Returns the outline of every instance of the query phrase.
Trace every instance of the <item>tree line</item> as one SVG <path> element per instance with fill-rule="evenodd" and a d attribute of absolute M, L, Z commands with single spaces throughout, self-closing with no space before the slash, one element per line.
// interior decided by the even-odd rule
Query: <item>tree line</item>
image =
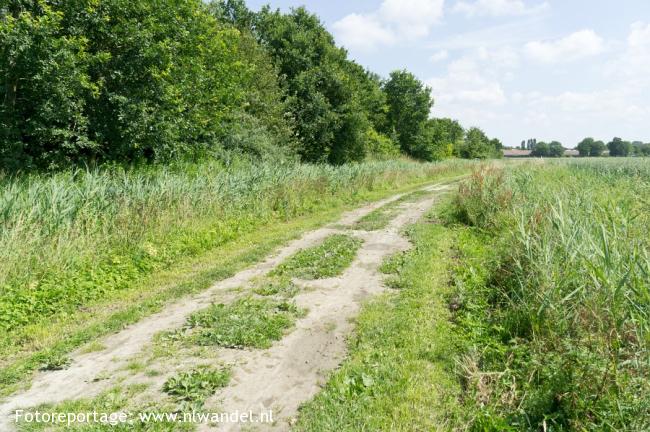
<path fill-rule="evenodd" d="M 578 144 L 577 149 L 581 157 L 598 157 L 603 156 L 606 150 L 609 152 L 609 156 L 617 157 L 638 156 L 650 156 L 650 143 L 644 143 L 639 141 L 631 142 L 623 140 L 622 138 L 616 137 L 606 144 L 602 141 L 596 140 L 593 138 L 589 137 L 584 139 Z"/>
<path fill-rule="evenodd" d="M 479 158 L 500 157 L 502 144 L 476 128 L 465 130 L 456 120 L 429 118 L 434 101 L 430 89 L 407 70 L 397 70 L 384 79 L 353 62 L 317 17 L 301 7 L 284 14 L 267 6 L 255 13 L 241 0 L 223 0 L 206 3 L 200 0 L 74 0 L 7 0 L 0 7 L 0 170 L 56 169 L 76 164 L 162 162 L 180 158 L 220 157 L 236 151 L 257 158 L 279 157 L 296 158 L 305 162 L 341 164 L 370 157 L 385 158 L 402 154 L 429 162 L 450 157 Z"/>

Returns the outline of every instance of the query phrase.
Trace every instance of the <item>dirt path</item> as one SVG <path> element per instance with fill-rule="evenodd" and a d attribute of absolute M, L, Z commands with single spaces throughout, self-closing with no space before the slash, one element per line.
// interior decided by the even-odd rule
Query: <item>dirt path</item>
<path fill-rule="evenodd" d="M 401 204 L 400 214 L 384 229 L 370 232 L 354 231 L 350 233 L 363 239 L 364 243 L 351 267 L 340 277 L 316 281 L 300 281 L 306 289 L 294 299 L 298 305 L 309 309 L 308 315 L 298 321 L 294 330 L 267 350 L 250 351 L 220 350 L 219 359 L 234 365 L 232 385 L 214 397 L 223 412 L 273 409 L 276 423 L 270 426 L 273 430 L 286 430 L 295 416 L 299 405 L 314 396 L 327 372 L 336 367 L 345 355 L 345 337 L 352 329 L 351 319 L 356 315 L 363 299 L 384 289 L 378 267 L 386 256 L 408 248 L 409 244 L 400 234 L 400 229 L 407 224 L 415 221 L 430 207 L 438 194 L 434 193 L 431 198 L 419 202 Z M 346 213 L 337 223 L 311 232 L 285 246 L 264 261 L 216 284 L 204 292 L 169 305 L 164 310 L 100 341 L 105 348 L 100 351 L 85 354 L 78 352 L 72 353 L 72 365 L 66 370 L 39 373 L 28 390 L 11 396 L 0 404 L 0 430 L 10 430 L 15 409 L 32 407 L 46 403 L 57 403 L 71 399 L 92 397 L 113 386 L 120 371 L 149 344 L 156 333 L 181 327 L 188 316 L 215 301 L 228 302 L 241 295 L 233 290 L 268 272 L 297 251 L 317 244 L 330 234 L 346 231 L 338 226 L 351 224 L 380 206 L 400 198 L 401 194 Z M 433 192 L 448 189 L 448 185 L 434 185 L 423 189 Z M 225 425 L 218 430 L 239 430 L 240 425 Z M 110 378 L 102 380 L 96 379 L 99 375 Z"/>

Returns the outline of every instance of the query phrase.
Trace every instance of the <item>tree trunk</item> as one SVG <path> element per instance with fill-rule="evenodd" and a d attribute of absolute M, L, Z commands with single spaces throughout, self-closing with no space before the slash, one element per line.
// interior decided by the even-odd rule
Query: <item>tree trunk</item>
<path fill-rule="evenodd" d="M 13 61 L 9 59 L 9 69 L 7 72 L 5 87 L 5 106 L 8 112 L 13 112 L 15 106 L 18 87 L 18 77 L 16 77 L 13 70 L 15 66 Z M 9 6 L 9 11 L 14 19 L 18 19 L 22 8 L 19 1 L 13 0 Z"/>

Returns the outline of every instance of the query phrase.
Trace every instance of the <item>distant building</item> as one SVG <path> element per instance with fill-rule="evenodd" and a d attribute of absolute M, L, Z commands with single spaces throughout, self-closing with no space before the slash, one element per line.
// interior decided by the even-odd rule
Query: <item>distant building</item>
<path fill-rule="evenodd" d="M 512 149 L 504 149 L 503 152 L 504 157 L 509 158 L 518 158 L 531 157 L 532 150 Z M 579 155 L 578 150 L 572 149 L 566 149 L 563 157 L 578 157 Z"/>
<path fill-rule="evenodd" d="M 530 157 L 532 150 L 512 149 L 504 149 L 503 152 L 504 157 L 509 158 L 526 157 Z"/>
<path fill-rule="evenodd" d="M 566 149 L 564 155 L 566 157 L 578 157 L 579 155 L 579 151 L 575 149 Z"/>

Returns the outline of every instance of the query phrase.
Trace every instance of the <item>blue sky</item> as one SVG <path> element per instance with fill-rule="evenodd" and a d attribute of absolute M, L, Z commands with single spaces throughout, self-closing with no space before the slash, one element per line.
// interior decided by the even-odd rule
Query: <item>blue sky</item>
<path fill-rule="evenodd" d="M 255 10 L 265 3 L 284 10 L 303 5 L 319 16 L 341 46 L 347 47 L 352 59 L 385 77 L 391 70 L 407 68 L 432 87 L 435 100 L 432 116 L 457 118 L 465 126 L 479 126 L 490 135 L 502 139 L 506 145 L 516 145 L 524 139 L 557 140 L 572 148 L 586 135 L 607 141 L 616 136 L 650 143 L 650 0 L 642 0 L 331 0 L 327 1 L 249 0 L 248 5 Z"/>

